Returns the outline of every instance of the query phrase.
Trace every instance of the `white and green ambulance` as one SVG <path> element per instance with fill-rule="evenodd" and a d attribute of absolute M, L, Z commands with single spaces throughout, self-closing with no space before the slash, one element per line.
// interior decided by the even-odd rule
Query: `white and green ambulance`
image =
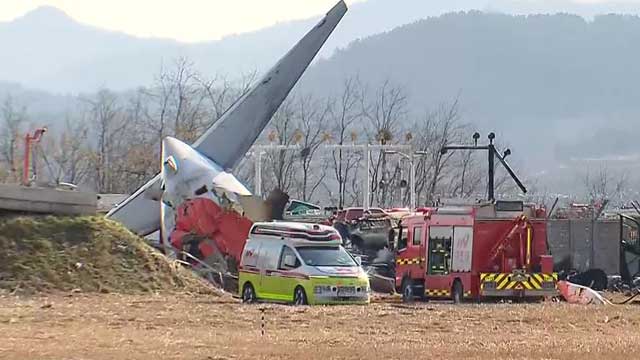
<path fill-rule="evenodd" d="M 297 305 L 316 304 L 369 304 L 370 295 L 369 278 L 360 265 L 360 261 L 349 254 L 342 246 L 342 240 L 338 232 L 332 227 L 321 225 L 289 222 L 254 223 L 243 252 L 239 272 L 239 294 L 244 302 L 266 301 L 292 303 Z"/>

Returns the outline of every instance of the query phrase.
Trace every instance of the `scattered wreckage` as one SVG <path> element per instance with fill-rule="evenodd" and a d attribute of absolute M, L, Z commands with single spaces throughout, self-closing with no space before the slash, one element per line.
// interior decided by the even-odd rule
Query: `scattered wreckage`
<path fill-rule="evenodd" d="M 238 164 L 268 124 L 274 114 L 347 11 L 347 5 L 341 0 L 258 82 L 226 111 L 196 142 L 190 145 L 170 137 L 162 139 L 161 172 L 107 214 L 107 218 L 118 221 L 138 235 L 145 236 L 160 230 L 160 245 L 168 254 L 173 252 L 204 272 L 228 274 L 235 272 L 251 227 L 254 222 L 273 220 L 275 214 L 282 213 L 289 198 L 275 193 L 267 203 L 253 195 L 229 170 Z"/>
<path fill-rule="evenodd" d="M 233 168 L 250 148 L 314 57 L 348 10 L 341 0 L 310 32 L 193 144 L 189 145 L 173 138 L 163 139 L 160 173 L 108 213 L 106 217 L 119 221 L 135 233 L 144 236 L 160 230 L 159 246 L 167 253 L 175 252 L 178 258 L 210 277 L 218 273 L 219 279 L 210 279 L 228 286 L 225 276 L 235 278 L 251 226 L 256 222 L 281 219 L 333 225 L 342 236 L 345 245 L 354 255 L 361 255 L 372 279 L 383 279 L 379 284 L 372 280 L 371 287 L 386 283 L 389 291 L 400 290 L 407 298 L 432 291 L 436 298 L 478 297 L 495 287 L 509 287 L 513 291 L 526 293 L 539 287 L 559 289 L 569 299 L 575 299 L 577 293 L 589 293 L 582 286 L 595 286 L 590 280 L 586 285 L 561 282 L 549 266 L 550 257 L 542 225 L 536 225 L 537 217 L 514 215 L 502 220 L 497 233 L 504 232 L 492 246 L 474 244 L 493 231 L 472 228 L 476 220 L 471 220 L 472 231 L 461 232 L 469 237 L 456 238 L 456 224 L 446 224 L 454 230 L 432 237 L 431 226 L 445 226 L 424 220 L 416 251 L 426 250 L 412 258 L 407 257 L 417 231 L 403 227 L 403 221 L 411 218 L 414 223 L 421 217 L 446 217 L 447 208 L 424 209 L 414 212 L 404 208 L 391 210 L 354 208 L 338 210 L 330 217 L 318 206 L 294 200 L 290 202 L 286 194 L 275 192 L 265 201 L 252 195 L 248 189 L 227 170 Z M 493 158 L 498 158 L 520 187 L 524 189 L 504 160 L 493 144 L 494 135 L 490 134 L 490 144 L 479 148 L 475 134 L 475 146 L 450 146 L 442 151 L 469 149 L 489 150 L 490 154 L 489 184 L 493 184 Z M 634 237 L 620 243 L 625 254 L 640 255 L 640 241 L 637 230 Z M 640 273 L 640 262 L 628 259 L 623 275 L 627 281 Z M 474 266 L 472 260 L 485 255 L 491 260 Z M 428 273 L 434 264 L 427 265 L 427 259 L 437 264 L 439 273 Z M 497 207 L 491 185 L 489 203 Z M 579 282 L 579 277 L 566 276 L 567 280 Z M 478 214 L 479 209 L 471 209 L 471 219 Z M 490 249 L 478 256 L 478 248 Z M 466 242 L 468 247 L 460 247 L 455 243 Z M 436 282 L 429 276 L 441 276 Z M 621 217 L 621 222 L 631 222 Z"/>

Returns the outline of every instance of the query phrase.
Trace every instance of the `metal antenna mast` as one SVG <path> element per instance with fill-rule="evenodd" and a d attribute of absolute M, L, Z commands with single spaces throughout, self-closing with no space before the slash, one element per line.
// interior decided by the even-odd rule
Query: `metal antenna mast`
<path fill-rule="evenodd" d="M 489 144 L 484 146 L 478 146 L 478 141 L 481 135 L 477 132 L 473 134 L 474 145 L 451 145 L 442 147 L 441 152 L 442 156 L 451 150 L 486 150 L 488 153 L 488 201 L 495 201 L 495 159 L 497 158 L 515 182 L 522 192 L 526 194 L 527 190 L 520 180 L 505 160 L 511 154 L 511 150 L 507 149 L 501 154 L 496 148 L 494 142 L 495 138 L 495 134 L 492 132 L 488 134 Z"/>

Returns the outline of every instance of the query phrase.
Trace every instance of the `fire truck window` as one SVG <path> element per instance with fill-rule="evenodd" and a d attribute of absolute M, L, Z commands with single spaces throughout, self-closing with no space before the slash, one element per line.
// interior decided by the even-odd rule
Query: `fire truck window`
<path fill-rule="evenodd" d="M 397 247 L 398 251 L 403 250 L 407 248 L 408 240 L 408 230 L 405 226 L 400 229 L 398 245 Z"/>
<path fill-rule="evenodd" d="M 428 255 L 429 259 L 428 264 L 428 273 L 431 275 L 444 275 L 449 273 L 451 253 L 451 246 L 453 235 L 453 226 L 431 226 L 429 229 L 429 244 Z"/>
<path fill-rule="evenodd" d="M 418 246 L 421 244 L 422 234 L 422 227 L 414 227 L 413 229 L 412 242 L 414 246 Z"/>

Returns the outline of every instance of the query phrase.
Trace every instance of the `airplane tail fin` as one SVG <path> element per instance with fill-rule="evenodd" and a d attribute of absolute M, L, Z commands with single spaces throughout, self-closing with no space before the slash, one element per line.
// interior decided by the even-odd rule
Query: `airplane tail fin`
<path fill-rule="evenodd" d="M 220 119 L 213 124 L 193 145 L 196 150 L 218 164 L 224 169 L 230 169 L 237 165 L 267 125 L 275 112 L 284 100 L 339 22 L 347 11 L 347 5 L 342 0 L 337 3 L 317 25 L 311 30 L 248 92 L 231 106 Z M 158 196 L 163 190 L 160 185 L 160 176 L 157 175 L 107 214 L 107 217 L 120 222 L 132 231 L 142 235 L 152 233 L 160 227 L 160 202 Z"/>
<path fill-rule="evenodd" d="M 194 143 L 194 147 L 200 152 L 226 169 L 230 169 L 237 165 L 258 137 L 332 32 L 336 27 L 346 12 L 347 7 L 343 0 L 336 4 L 318 24 L 311 30 L 251 89 L 238 101 L 210 128 Z"/>

